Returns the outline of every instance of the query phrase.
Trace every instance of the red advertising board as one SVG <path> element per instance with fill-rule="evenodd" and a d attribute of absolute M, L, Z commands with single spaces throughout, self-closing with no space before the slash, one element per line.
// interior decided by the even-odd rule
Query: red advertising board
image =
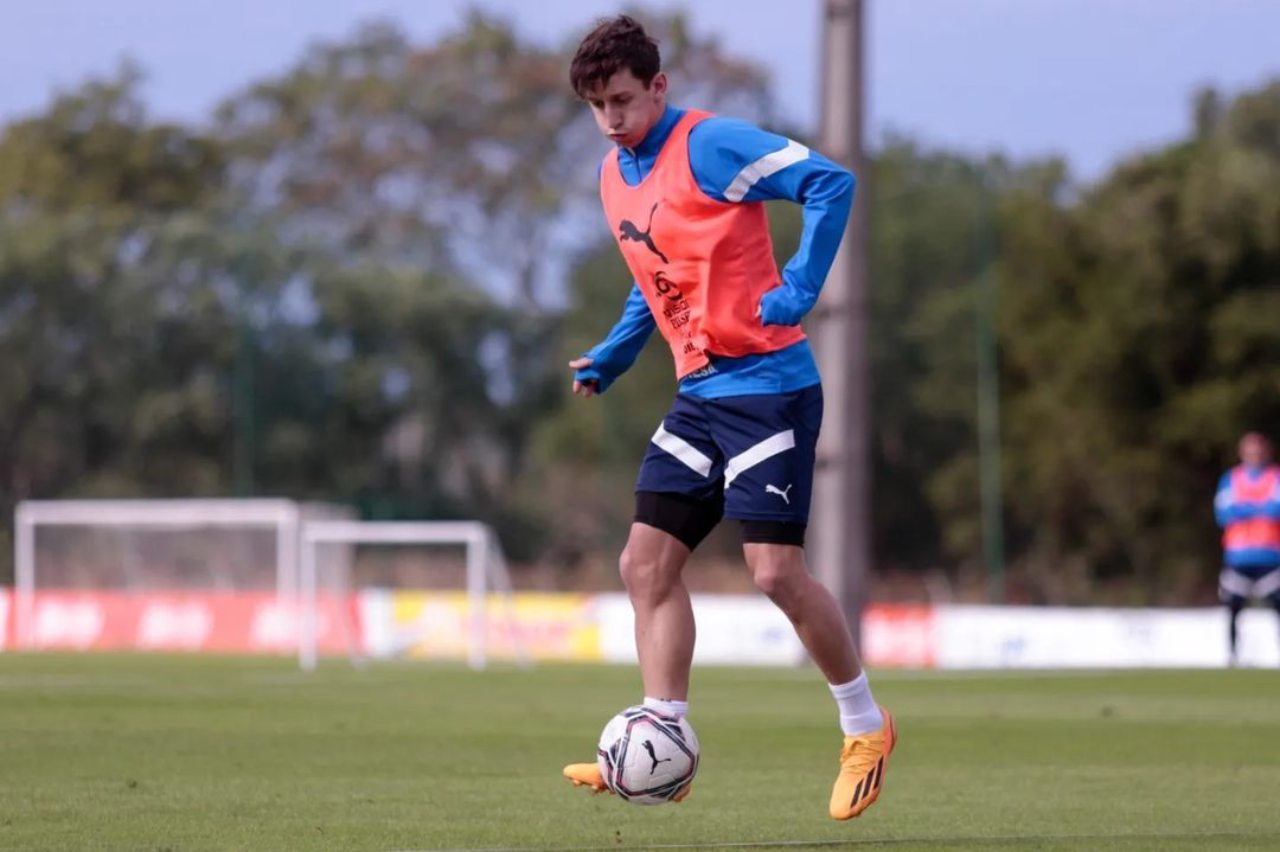
<path fill-rule="evenodd" d="M 876 667 L 936 668 L 937 656 L 935 615 L 932 607 L 923 605 L 876 604 L 864 610 L 862 626 L 863 656 L 868 665 Z"/>
<path fill-rule="evenodd" d="M 36 592 L 30 615 L 30 648 L 37 650 L 130 650 L 172 652 L 252 653 L 291 653 L 297 650 L 301 613 L 296 604 L 281 603 L 272 592 L 152 592 L 133 594 L 110 591 L 54 590 Z M 348 634 L 357 642 L 362 634 L 355 597 L 323 597 L 317 615 L 318 649 L 324 653 L 346 652 Z M 18 649 L 15 620 L 9 606 L 8 647 Z M 0 626 L 4 621 L 0 604 Z"/>
<path fill-rule="evenodd" d="M 9 613 L 11 608 L 11 592 L 8 588 L 0 587 L 0 651 L 6 650 L 10 633 L 9 623 L 10 619 Z"/>

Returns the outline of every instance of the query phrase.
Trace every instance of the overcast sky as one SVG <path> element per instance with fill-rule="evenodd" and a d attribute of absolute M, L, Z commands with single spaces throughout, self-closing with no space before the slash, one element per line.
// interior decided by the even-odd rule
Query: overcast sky
<path fill-rule="evenodd" d="M 869 128 L 872 143 L 889 129 L 909 133 L 933 144 L 972 151 L 1000 150 L 1019 158 L 1061 153 L 1079 177 L 1095 178 L 1120 156 L 1176 138 L 1188 131 L 1191 94 L 1207 83 L 1232 93 L 1280 75 L 1280 0 L 867 0 L 869 31 Z M 253 79 L 287 68 L 310 40 L 347 36 L 361 20 L 396 19 L 417 39 L 429 40 L 456 27 L 468 8 L 478 5 L 510 20 L 528 37 L 558 45 L 598 17 L 618 11 L 619 4 L 591 0 L 217 0 L 0 0 L 0 122 L 42 107 L 52 90 L 113 69 L 122 57 L 134 58 L 149 75 L 144 92 L 156 115 L 194 121 L 203 120 L 215 102 Z M 699 0 L 690 3 L 650 2 L 640 8 L 689 8 L 694 28 L 770 68 L 787 117 L 808 127 L 815 125 L 821 0 Z"/>

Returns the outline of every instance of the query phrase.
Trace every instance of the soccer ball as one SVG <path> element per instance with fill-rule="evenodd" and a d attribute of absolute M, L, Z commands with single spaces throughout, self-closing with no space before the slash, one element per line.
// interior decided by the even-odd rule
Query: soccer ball
<path fill-rule="evenodd" d="M 616 715 L 605 725 L 599 741 L 597 756 L 598 766 L 608 788 L 626 801 L 637 804 L 654 805 L 670 801 L 693 780 L 699 764 L 699 745 L 693 729 L 687 719 L 668 716 L 648 707 L 631 706 Z"/>

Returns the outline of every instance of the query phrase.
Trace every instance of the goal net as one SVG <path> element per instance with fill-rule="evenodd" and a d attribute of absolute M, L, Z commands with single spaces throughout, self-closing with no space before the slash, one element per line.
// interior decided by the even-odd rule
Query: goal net
<path fill-rule="evenodd" d="M 336 505 L 277 499 L 175 499 L 171 500 L 78 500 L 24 501 L 15 509 L 15 590 L 13 610 L 15 645 L 26 650 L 40 647 L 242 650 L 231 637 L 219 646 L 217 621 L 235 621 L 248 600 L 270 599 L 280 605 L 260 619 L 278 643 L 296 649 L 297 631 L 288 612 L 297 604 L 299 533 L 305 520 L 350 517 L 351 510 Z"/>
<path fill-rule="evenodd" d="M 349 620 L 337 633 L 347 637 L 348 655 L 357 666 L 370 657 L 449 656 L 459 649 L 472 669 L 484 669 L 491 657 L 492 637 L 500 630 L 504 648 L 522 665 L 528 665 L 528 651 L 516 619 L 511 582 L 500 544 L 489 526 L 475 521 L 377 521 L 305 521 L 300 534 L 299 573 L 301 612 L 300 667 L 311 671 L 317 666 L 321 628 L 333 629 L 322 620 L 336 615 Z M 324 607 L 325 600 L 350 598 L 355 592 L 364 614 Z M 406 595 L 434 595 L 435 604 L 412 611 Z M 357 617 L 363 617 L 363 630 L 354 623 Z"/>

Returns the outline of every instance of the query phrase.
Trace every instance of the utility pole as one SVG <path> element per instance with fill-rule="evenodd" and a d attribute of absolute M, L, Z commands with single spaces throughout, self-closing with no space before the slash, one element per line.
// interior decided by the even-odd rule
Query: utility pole
<path fill-rule="evenodd" d="M 979 217 L 979 252 L 981 275 L 978 284 L 975 339 L 977 347 L 977 411 L 983 554 L 987 572 L 988 603 L 997 604 L 1004 603 L 1004 546 L 1001 444 L 997 321 L 997 283 L 994 270 L 995 211 L 989 184 L 983 183 Z"/>
<path fill-rule="evenodd" d="M 867 195 L 869 173 L 863 151 L 863 24 L 864 0 L 823 0 L 822 108 L 821 143 L 823 153 L 852 170 L 859 180 L 853 212 L 812 322 L 815 350 L 824 385 L 825 416 L 818 446 L 809 549 L 810 560 L 820 581 L 833 593 L 849 620 L 856 644 L 861 647 L 860 624 L 871 560 L 869 371 L 866 340 L 868 320 Z"/>

